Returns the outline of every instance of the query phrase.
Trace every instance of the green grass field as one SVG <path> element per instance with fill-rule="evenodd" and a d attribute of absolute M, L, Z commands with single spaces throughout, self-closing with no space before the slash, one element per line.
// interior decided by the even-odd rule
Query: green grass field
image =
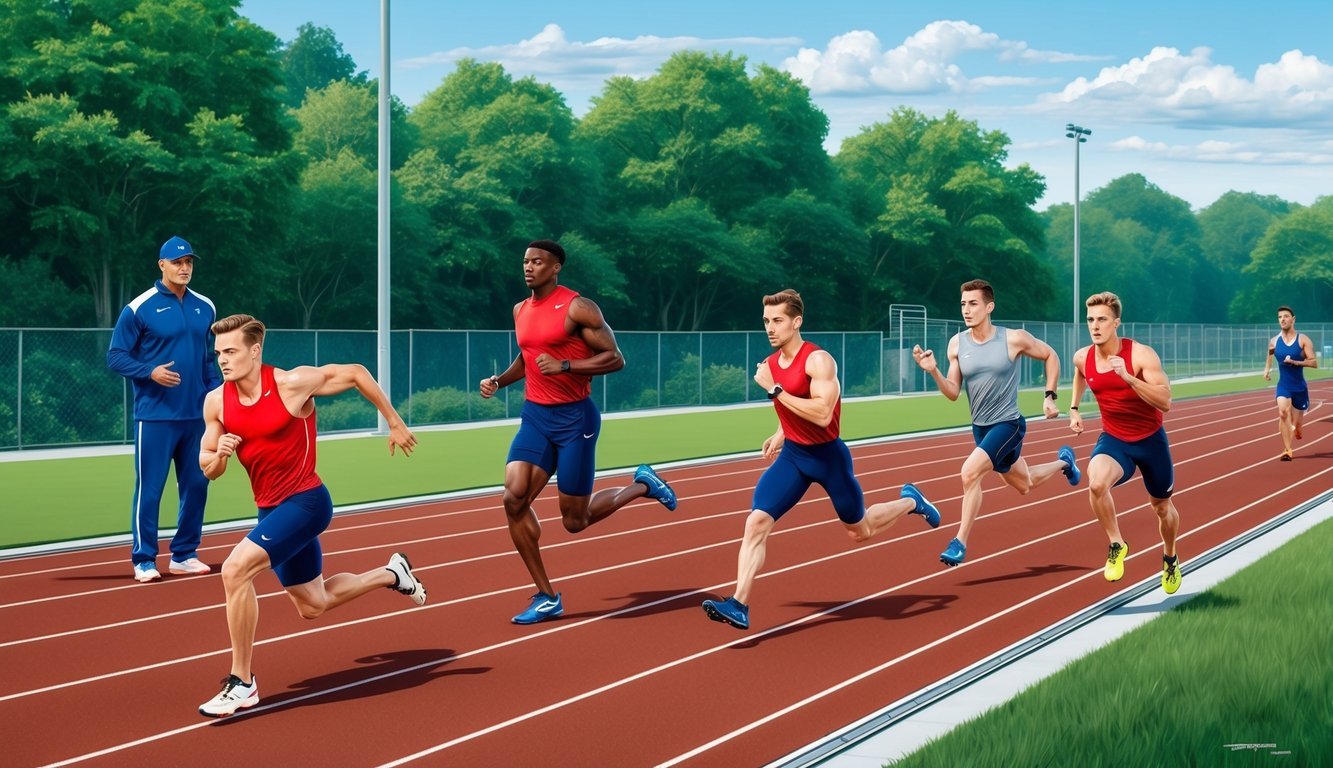
<path fill-rule="evenodd" d="M 498 485 L 503 481 L 503 462 L 516 427 L 507 425 L 460 430 L 418 432 L 420 446 L 411 458 L 388 457 L 386 443 L 381 437 L 320 440 L 319 473 L 331 490 L 336 504 L 349 504 Z M 131 455 L 0 462 L 0 488 L 4 489 L 4 506 L 0 514 L 0 548 L 128 532 L 134 469 Z M 598 468 L 607 469 L 757 450 L 777 424 L 769 406 L 605 420 L 598 450 Z M 970 416 L 964 398 L 952 403 L 938 395 L 843 402 L 842 435 L 848 440 L 967 425 Z M 253 517 L 254 508 L 247 479 L 241 467 L 233 465 L 226 475 L 211 484 L 206 521 L 216 522 Z M 1177 398 L 1259 389 L 1265 383 L 1256 376 L 1177 384 L 1173 390 Z M 161 527 L 174 527 L 176 500 L 174 480 L 170 479 L 162 503 Z M 1040 413 L 1040 392 L 1023 392 L 1019 403 L 1028 415 Z"/>
<path fill-rule="evenodd" d="M 1333 765 L 1333 624 L 1330 619 L 1333 570 L 1326 566 L 1326 555 L 1333 546 L 1333 521 L 1326 521 L 1218 585 L 1051 676 L 1003 705 L 954 730 L 893 765 L 897 768 L 976 766 L 1326 766 Z M 1273 744 L 1290 755 L 1270 755 L 1270 749 L 1231 751 L 1227 744 Z"/>

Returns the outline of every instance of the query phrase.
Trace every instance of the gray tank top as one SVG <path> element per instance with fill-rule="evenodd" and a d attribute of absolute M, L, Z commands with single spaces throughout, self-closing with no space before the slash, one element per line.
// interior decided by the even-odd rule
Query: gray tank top
<path fill-rule="evenodd" d="M 958 354 L 960 370 L 966 390 L 974 424 L 984 426 L 1018 419 L 1021 415 L 1018 405 L 1018 383 L 1020 368 L 1017 360 L 1009 360 L 1007 348 L 1007 328 L 995 326 L 995 333 L 989 341 L 980 344 L 972 340 L 970 330 L 958 334 Z"/>

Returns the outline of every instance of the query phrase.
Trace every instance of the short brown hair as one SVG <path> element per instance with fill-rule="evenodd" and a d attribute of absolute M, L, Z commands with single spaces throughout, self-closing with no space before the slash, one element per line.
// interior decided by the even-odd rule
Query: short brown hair
<path fill-rule="evenodd" d="M 792 289 L 785 289 L 775 294 L 763 296 L 763 302 L 764 306 L 786 305 L 785 313 L 793 318 L 803 315 L 804 309 L 803 302 L 799 293 Z"/>
<path fill-rule="evenodd" d="M 1285 311 L 1289 313 L 1294 317 L 1294 310 L 1290 307 L 1286 305 L 1282 305 L 1277 308 L 1278 313 Z"/>
<path fill-rule="evenodd" d="M 974 279 L 962 284 L 960 288 L 960 292 L 976 291 L 982 291 L 984 300 L 988 303 L 994 303 L 994 292 L 992 287 L 987 281 L 979 279 Z"/>
<path fill-rule="evenodd" d="M 236 314 L 220 319 L 213 323 L 210 329 L 215 336 L 234 331 L 240 330 L 248 347 L 263 343 L 266 328 L 264 324 L 252 316 L 245 314 Z"/>
<path fill-rule="evenodd" d="M 1114 318 L 1121 319 L 1122 308 L 1121 301 L 1117 295 L 1108 291 L 1104 291 L 1093 295 L 1088 298 L 1085 303 L 1088 308 L 1103 305 L 1108 306 L 1112 311 Z"/>

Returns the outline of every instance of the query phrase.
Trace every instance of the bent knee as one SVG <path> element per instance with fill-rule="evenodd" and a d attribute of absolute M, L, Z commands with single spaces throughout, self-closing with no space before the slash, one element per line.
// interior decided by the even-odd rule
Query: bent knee
<path fill-rule="evenodd" d="M 303 619 L 312 620 L 319 618 L 325 611 L 324 606 L 317 606 L 306 604 L 298 604 L 297 608 L 299 614 Z"/>
<path fill-rule="evenodd" d="M 562 521 L 565 529 L 570 533 L 578 533 L 586 529 L 590 524 L 586 516 L 579 517 L 575 516 L 563 516 Z"/>

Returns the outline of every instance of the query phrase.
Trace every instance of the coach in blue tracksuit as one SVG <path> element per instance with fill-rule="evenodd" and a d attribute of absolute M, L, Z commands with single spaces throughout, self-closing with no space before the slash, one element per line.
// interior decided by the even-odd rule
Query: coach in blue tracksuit
<path fill-rule="evenodd" d="M 176 533 L 171 542 L 170 573 L 207 574 L 212 569 L 197 558 L 208 486 L 198 462 L 200 442 L 204 429 L 202 405 L 205 394 L 222 383 L 213 358 L 213 338 L 209 329 L 217 314 L 212 301 L 188 288 L 196 258 L 188 242 L 177 236 L 161 245 L 158 264 L 163 278 L 128 304 L 118 318 L 107 354 L 108 368 L 132 381 L 134 391 L 135 445 L 135 483 L 132 512 L 134 578 L 144 583 L 162 578 L 156 567 L 159 506 L 169 467 L 174 460 L 180 501 Z"/>

